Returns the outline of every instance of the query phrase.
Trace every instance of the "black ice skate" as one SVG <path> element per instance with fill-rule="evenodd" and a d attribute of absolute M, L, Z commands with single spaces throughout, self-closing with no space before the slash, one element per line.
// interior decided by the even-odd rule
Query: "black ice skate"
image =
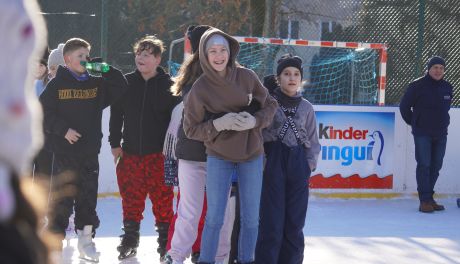
<path fill-rule="evenodd" d="M 160 262 L 164 261 L 164 258 L 167 252 L 166 247 L 168 239 L 168 237 L 169 223 L 156 223 L 156 231 L 158 234 L 159 235 L 157 239 L 158 245 L 157 252 L 159 253 L 160 257 Z"/>
<path fill-rule="evenodd" d="M 139 227 L 140 227 L 139 223 L 133 221 L 127 220 L 128 221 L 124 221 L 124 225 L 123 229 L 125 233 L 125 234 L 121 235 L 121 240 L 120 244 L 117 248 L 120 254 L 119 253 L 118 259 L 121 260 L 131 257 L 135 256 L 137 253 L 137 249 L 139 245 Z"/>

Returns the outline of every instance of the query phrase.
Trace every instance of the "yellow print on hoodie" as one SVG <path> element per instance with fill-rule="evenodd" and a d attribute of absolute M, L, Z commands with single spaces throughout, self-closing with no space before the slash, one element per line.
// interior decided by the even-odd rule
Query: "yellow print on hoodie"
<path fill-rule="evenodd" d="M 96 97 L 98 88 L 97 87 L 95 88 L 82 90 L 80 89 L 66 89 L 58 90 L 59 94 L 59 99 L 61 100 L 74 99 L 91 99 Z"/>

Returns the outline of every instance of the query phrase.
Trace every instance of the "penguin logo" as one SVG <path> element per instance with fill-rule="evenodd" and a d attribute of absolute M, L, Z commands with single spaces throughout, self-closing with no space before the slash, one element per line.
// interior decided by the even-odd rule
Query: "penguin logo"
<path fill-rule="evenodd" d="M 379 131 L 375 131 L 370 135 L 371 139 L 371 140 L 368 145 L 368 149 L 372 149 L 368 153 L 368 159 L 373 159 L 373 157 L 377 157 L 377 163 L 380 167 L 381 165 L 381 157 L 383 152 L 384 144 L 384 139 L 383 134 Z"/>

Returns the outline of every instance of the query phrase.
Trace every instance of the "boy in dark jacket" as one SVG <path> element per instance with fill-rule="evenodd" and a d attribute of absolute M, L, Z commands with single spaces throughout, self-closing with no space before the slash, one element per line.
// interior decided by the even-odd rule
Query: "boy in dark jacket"
<path fill-rule="evenodd" d="M 96 211 L 99 167 L 98 158 L 102 139 L 101 124 L 103 109 L 111 104 L 126 90 L 127 84 L 125 79 L 121 72 L 113 67 L 101 77 L 91 76 L 81 64 L 82 61 L 86 62 L 89 58 L 90 44 L 83 39 L 73 38 L 66 41 L 63 51 L 66 66 L 59 66 L 56 76 L 48 85 L 40 97 L 44 113 L 44 130 L 49 136 L 49 142 L 51 149 L 55 154 L 55 160 L 52 170 L 58 176 L 57 180 L 50 179 L 59 183 L 68 182 L 71 189 L 62 188 L 62 185 L 57 187 L 60 192 L 55 202 L 55 206 L 50 225 L 50 230 L 63 236 L 73 210 L 75 208 L 75 226 L 78 236 L 78 249 L 82 258 L 98 261 L 99 255 L 92 240 L 96 229 L 99 225 L 99 221 Z"/>
<path fill-rule="evenodd" d="M 445 62 L 443 58 L 435 56 L 430 59 L 427 64 L 427 71 L 426 75 L 410 83 L 400 103 L 400 109 L 401 115 L 405 122 L 412 127 L 412 133 L 414 137 L 415 147 L 415 156 L 417 164 L 416 172 L 417 188 L 420 202 L 419 211 L 427 213 L 444 210 L 444 206 L 436 203 L 433 198 L 435 185 L 441 169 L 446 147 L 448 127 L 450 122 L 449 112 L 452 100 L 453 92 L 453 88 L 451 84 L 444 79 L 445 67 Z"/>
<path fill-rule="evenodd" d="M 139 226 L 142 219 L 147 193 L 152 202 L 158 235 L 158 252 L 163 259 L 166 251 L 167 236 L 169 225 L 173 215 L 173 188 L 164 184 L 164 157 L 162 153 L 166 131 L 170 120 L 171 112 L 180 99 L 171 94 L 170 89 L 172 82 L 170 76 L 159 66 L 164 48 L 162 41 L 153 36 L 146 36 L 134 45 L 135 59 L 137 70 L 126 75 L 128 82 L 129 89 L 116 104 L 111 107 L 110 128 L 110 134 L 109 138 L 116 167 L 118 183 L 122 199 L 124 232 L 121 242 L 117 249 L 120 253 L 119 260 L 135 255 L 139 242 Z M 123 146 L 119 145 L 123 138 Z"/>

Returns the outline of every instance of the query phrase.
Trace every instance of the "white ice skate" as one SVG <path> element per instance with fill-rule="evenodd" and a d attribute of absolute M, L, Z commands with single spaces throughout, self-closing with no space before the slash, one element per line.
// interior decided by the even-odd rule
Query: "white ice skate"
<path fill-rule="evenodd" d="M 92 225 L 87 225 L 85 226 L 84 226 L 83 230 L 77 230 L 78 240 L 78 245 L 77 245 L 80 255 L 79 257 L 82 259 L 94 262 L 99 262 L 99 260 L 100 252 L 97 252 L 95 245 L 95 244 L 92 240 Z"/>
<path fill-rule="evenodd" d="M 73 213 L 69 218 L 69 222 L 68 226 L 65 231 L 66 232 L 65 237 L 66 243 L 66 247 L 70 247 L 70 240 L 74 238 L 76 238 L 75 232 L 75 228 L 74 221 L 75 213 Z"/>

